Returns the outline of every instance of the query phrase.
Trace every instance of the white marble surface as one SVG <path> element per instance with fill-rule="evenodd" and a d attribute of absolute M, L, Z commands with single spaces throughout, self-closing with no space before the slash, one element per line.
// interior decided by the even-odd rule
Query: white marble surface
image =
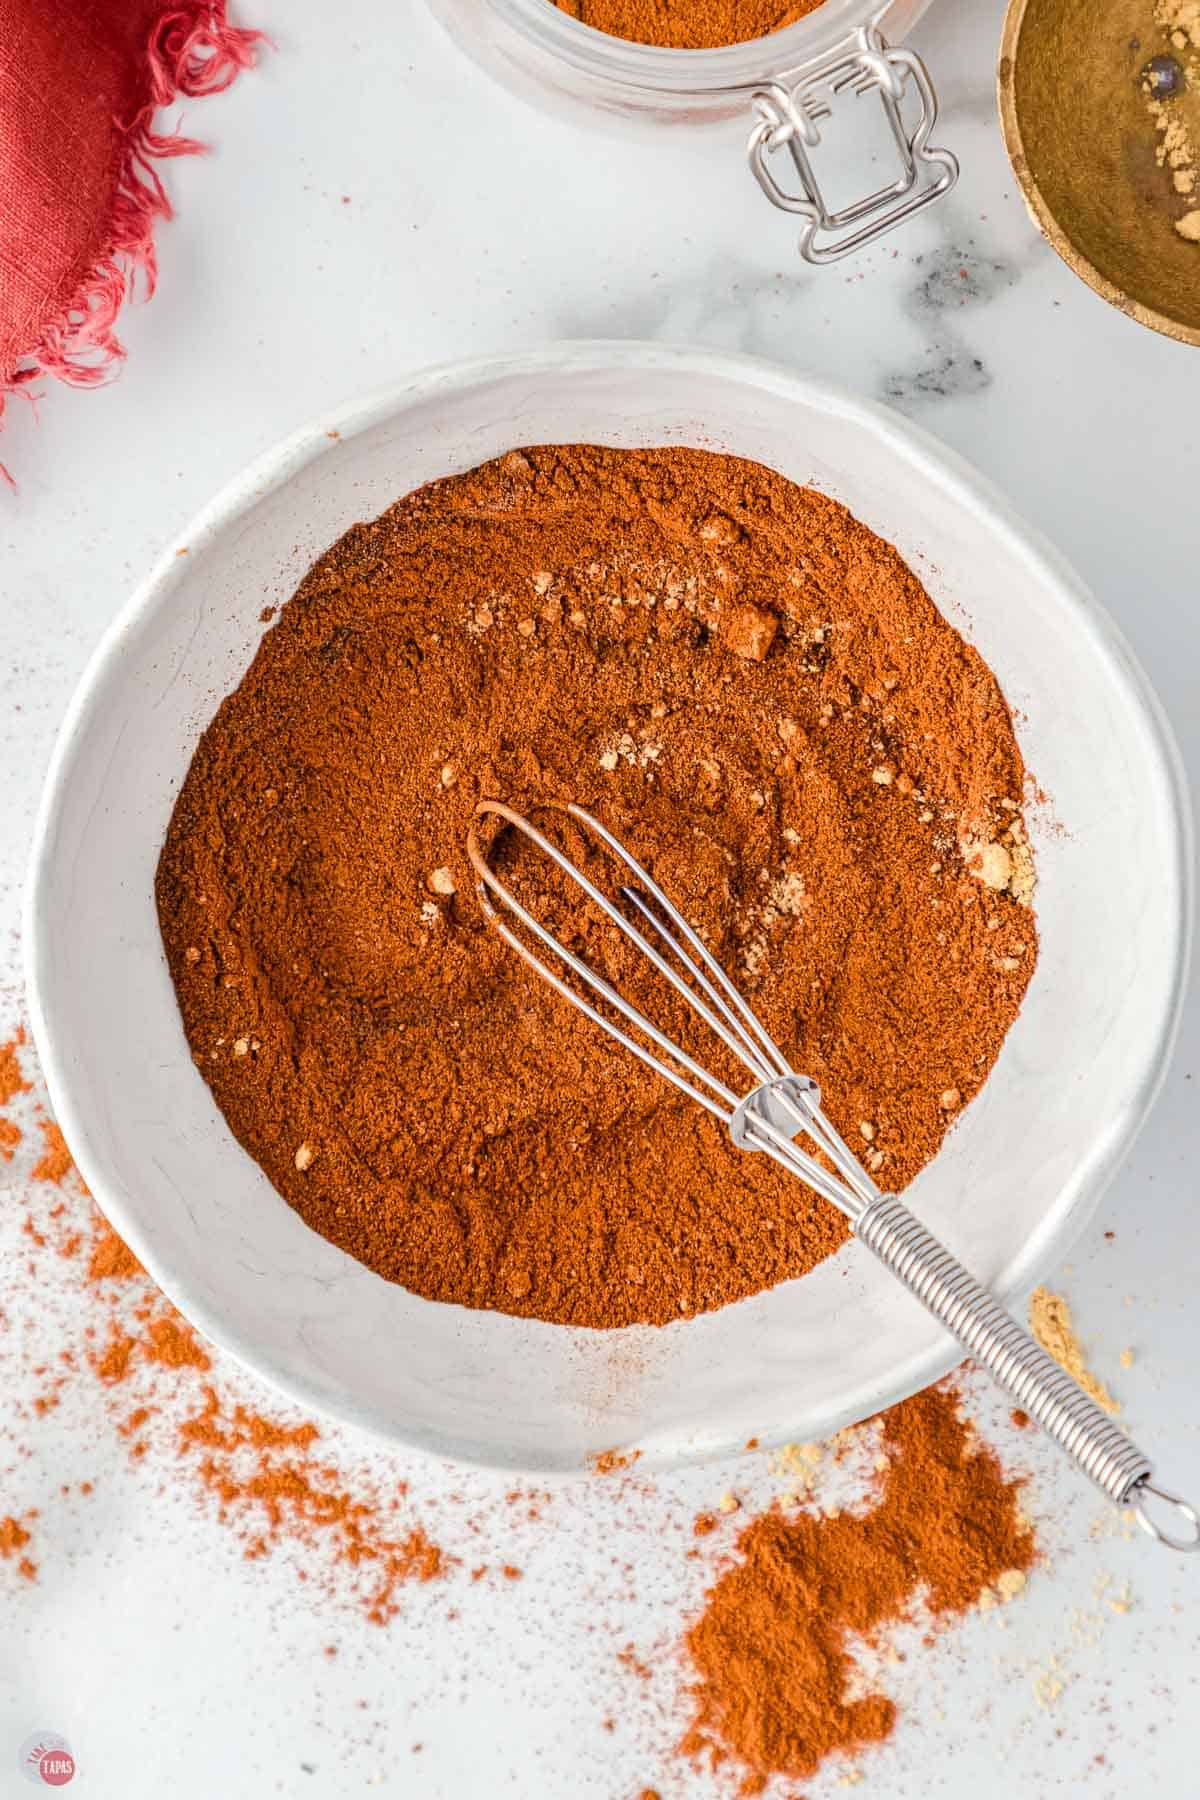
<path fill-rule="evenodd" d="M 38 423 L 14 404 L 1 443 L 21 492 L 0 498 L 0 1041 L 20 1019 L 19 894 L 35 798 L 58 719 L 92 642 L 158 550 L 245 460 L 312 413 L 426 362 L 564 336 L 639 335 L 748 348 L 894 401 L 969 456 L 1068 554 L 1119 620 L 1161 692 L 1195 779 L 1200 773 L 1196 638 L 1197 364 L 1190 350 L 1136 329 L 1075 282 L 1028 224 L 1002 154 L 991 89 L 1000 7 L 936 5 L 917 34 L 943 92 L 943 138 L 960 153 L 964 178 L 948 205 L 852 265 L 814 273 L 794 266 L 788 222 L 759 204 L 728 140 L 646 146 L 574 132 L 512 102 L 458 57 L 413 0 L 298 9 L 265 0 L 256 13 L 278 44 L 255 73 L 187 117 L 216 153 L 168 170 L 180 217 L 160 234 L 160 296 L 123 321 L 131 359 L 116 385 L 94 394 L 47 390 Z M 0 1513 L 36 1508 L 37 1583 L 0 1561 L 0 1793 L 30 1791 L 15 1770 L 17 1746 L 35 1728 L 59 1729 L 73 1742 L 81 1792 L 115 1800 L 257 1794 L 632 1797 L 649 1784 L 670 1800 L 722 1791 L 669 1754 L 682 1722 L 678 1633 L 711 1565 L 686 1556 L 692 1514 L 733 1485 L 764 1498 L 771 1484 L 755 1458 L 662 1481 L 558 1490 L 533 1524 L 503 1500 L 510 1483 L 409 1458 L 383 1458 L 347 1433 L 329 1433 L 338 1461 L 410 1483 L 410 1513 L 465 1562 L 518 1563 L 525 1579 L 470 1582 L 464 1569 L 407 1596 L 391 1627 L 369 1627 L 343 1595 L 302 1589 L 291 1554 L 248 1563 L 213 1511 L 152 1454 L 135 1464 L 80 1382 L 44 1417 L 28 1417 L 40 1333 L 72 1326 L 50 1278 L 43 1306 L 15 1279 L 3 1299 L 4 1446 L 0 1447 Z M 1047 1557 L 1022 1600 L 911 1656 L 894 1680 L 904 1714 L 892 1744 L 863 1762 L 864 1791 L 891 1796 L 1194 1795 L 1198 1567 L 1122 1536 L 1090 1536 L 1104 1509 L 983 1398 L 984 1428 L 1030 1472 L 1029 1502 Z M 1197 1117 L 1193 1082 L 1200 1012 L 1192 1001 L 1173 1070 L 1144 1134 L 1059 1281 L 1137 1430 L 1178 1485 L 1200 1491 L 1194 1387 Z M 0 1172 L 5 1268 L 23 1264 L 28 1142 Z M 1116 1615 L 1094 1597 L 1101 1576 L 1131 1583 L 1132 1610 Z M 636 1683 L 615 1656 L 631 1640 L 654 1661 L 653 1682 Z M 1047 1711 L 1032 1686 L 1054 1656 L 1065 1690 Z M 815 1800 L 839 1790 L 833 1767 L 802 1787 Z M 249 1378 L 221 1367 L 228 1391 L 253 1396 Z"/>

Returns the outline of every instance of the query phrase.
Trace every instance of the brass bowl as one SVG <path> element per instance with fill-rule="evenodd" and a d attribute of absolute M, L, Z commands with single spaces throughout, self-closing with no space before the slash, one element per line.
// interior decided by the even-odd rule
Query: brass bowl
<path fill-rule="evenodd" d="M 1154 157 L 1159 140 L 1137 77 L 1151 56 L 1171 49 L 1154 17 L 1151 0 L 1011 0 L 1004 24 L 998 74 L 1000 115 L 1008 154 L 1030 212 L 1055 251 L 1096 292 L 1136 321 L 1185 343 L 1200 344 L 1200 246 L 1179 236 L 1173 223 L 1187 207 Z"/>

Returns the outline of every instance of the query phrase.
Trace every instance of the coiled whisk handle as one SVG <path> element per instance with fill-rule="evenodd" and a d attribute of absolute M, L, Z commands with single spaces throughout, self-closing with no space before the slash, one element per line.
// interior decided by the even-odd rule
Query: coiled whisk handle
<path fill-rule="evenodd" d="M 880 1193 L 854 1221 L 855 1234 L 936 1318 L 944 1325 L 1097 1486 L 1116 1504 L 1132 1507 L 1139 1523 L 1150 1536 L 1176 1550 L 1200 1549 L 1200 1513 L 1185 1500 L 1153 1485 L 1151 1461 L 981 1284 L 925 1228 L 897 1197 Z M 1170 1510 L 1189 1527 L 1187 1536 L 1167 1530 L 1147 1508 L 1151 1500 Z"/>
<path fill-rule="evenodd" d="M 499 800 L 482 800 L 476 810 L 522 835 L 604 915 L 756 1080 L 743 1095 L 671 1037 L 633 1001 L 536 917 L 505 885 L 472 832 L 467 844 L 485 916 L 503 938 L 555 991 L 637 1058 L 726 1125 L 736 1147 L 768 1156 L 841 1211 L 864 1244 L 983 1365 L 1110 1499 L 1132 1507 L 1145 1532 L 1175 1550 L 1200 1550 L 1200 1515 L 1189 1503 L 1151 1484 L 1151 1463 L 974 1277 L 943 1248 L 895 1196 L 882 1195 L 823 1111 L 818 1083 L 794 1069 L 700 937 L 648 872 L 599 821 L 574 803 L 557 807 L 621 865 L 620 906 L 529 820 Z M 1151 1500 L 1188 1525 L 1188 1536 L 1175 1535 L 1150 1516 Z"/>

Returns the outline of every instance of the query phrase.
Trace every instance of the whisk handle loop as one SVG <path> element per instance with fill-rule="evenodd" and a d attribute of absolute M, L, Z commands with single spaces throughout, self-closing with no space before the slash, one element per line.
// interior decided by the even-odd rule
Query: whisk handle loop
<path fill-rule="evenodd" d="M 1074 1462 L 1115 1504 L 1133 1507 L 1141 1528 L 1172 1549 L 1200 1549 L 1200 1513 L 1185 1501 L 1151 1484 L 1151 1461 L 996 1299 L 940 1244 L 895 1196 L 881 1194 L 865 1208 L 853 1225 L 857 1237 L 959 1341 Z M 1151 1498 L 1163 1503 L 1187 1526 L 1186 1536 L 1166 1529 L 1146 1505 Z"/>

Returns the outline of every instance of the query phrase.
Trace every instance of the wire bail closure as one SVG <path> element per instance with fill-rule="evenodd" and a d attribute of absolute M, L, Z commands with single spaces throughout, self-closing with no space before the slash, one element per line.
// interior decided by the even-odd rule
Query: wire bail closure
<path fill-rule="evenodd" d="M 777 207 L 800 216 L 799 254 L 816 265 L 831 263 L 867 245 L 948 192 L 958 179 L 959 165 L 952 152 L 928 145 L 938 114 L 937 97 L 924 62 L 912 50 L 889 47 L 876 28 L 869 25 L 803 76 L 790 89 L 776 81 L 754 92 L 752 102 L 757 119 L 747 144 L 750 168 L 766 197 Z M 833 102 L 847 89 L 857 96 L 877 92 L 900 160 L 899 177 L 846 207 L 830 211 L 815 173 L 810 154 L 820 142 L 819 121 L 832 117 Z M 788 191 L 777 178 L 770 161 L 779 150 L 787 150 L 799 183 L 799 192 Z M 900 105 L 911 83 L 920 103 L 920 114 L 911 129 L 904 124 Z"/>

